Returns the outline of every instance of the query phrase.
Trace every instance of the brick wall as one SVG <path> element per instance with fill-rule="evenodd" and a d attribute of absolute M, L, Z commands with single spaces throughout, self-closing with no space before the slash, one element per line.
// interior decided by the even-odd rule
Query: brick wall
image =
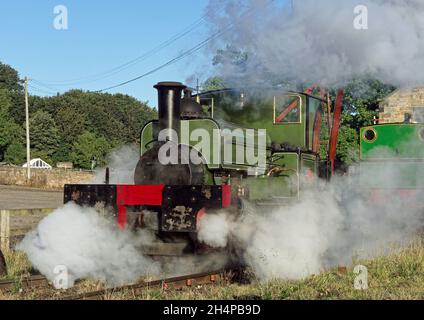
<path fill-rule="evenodd" d="M 57 169 L 47 170 L 35 169 L 31 169 L 31 180 L 27 182 L 27 172 L 25 168 L 4 167 L 0 167 L 0 185 L 11 185 L 26 186 L 46 189 L 61 190 L 65 184 L 70 184 L 89 183 L 94 180 L 94 173 L 87 171 L 80 171 Z"/>
<path fill-rule="evenodd" d="M 424 87 L 419 87 L 412 89 L 405 89 L 397 90 L 393 93 L 384 99 L 380 104 L 380 123 L 397 123 L 404 122 L 405 118 L 405 114 L 412 114 L 412 122 L 424 122 Z"/>

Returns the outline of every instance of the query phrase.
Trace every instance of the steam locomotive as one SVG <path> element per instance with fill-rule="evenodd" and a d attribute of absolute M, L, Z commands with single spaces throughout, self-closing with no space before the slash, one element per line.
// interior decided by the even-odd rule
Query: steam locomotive
<path fill-rule="evenodd" d="M 160 82 L 155 87 L 158 91 L 158 120 L 151 121 L 144 126 L 141 133 L 141 155 L 134 172 L 134 184 L 126 185 L 109 184 L 109 170 L 106 170 L 105 184 L 89 185 L 66 185 L 64 189 L 64 203 L 73 201 L 82 206 L 90 206 L 105 214 L 112 215 L 120 229 L 149 229 L 155 233 L 158 241 L 143 249 L 144 253 L 154 256 L 175 256 L 205 253 L 205 247 L 197 239 L 200 222 L 207 215 L 213 215 L 223 209 L 234 215 L 244 214 L 245 203 L 254 204 L 257 208 L 281 206 L 298 200 L 305 184 L 315 183 L 320 179 L 329 179 L 334 173 L 335 158 L 343 97 L 343 91 L 338 91 L 334 106 L 330 104 L 329 95 L 314 86 L 303 92 L 283 92 L 277 89 L 264 92 L 255 92 L 232 89 L 216 90 L 195 95 L 179 82 Z M 424 124 L 407 122 L 373 125 L 360 129 L 360 162 L 352 169 L 360 171 L 355 186 L 368 195 L 371 202 L 384 202 L 388 199 L 398 198 L 403 203 L 424 208 Z M 265 142 L 265 161 L 247 161 L 246 154 L 258 152 L 261 139 Z M 173 152 L 178 160 L 174 163 L 164 163 L 161 159 L 164 150 Z M 5 262 L 0 250 L 0 274 L 5 272 Z M 210 139 L 213 143 L 199 143 L 199 136 L 206 140 Z M 266 129 L 265 137 L 260 136 L 258 129 Z M 388 166 L 390 174 L 396 179 L 386 179 Z M 237 150 L 242 150 L 243 157 L 237 157 Z M 229 137 L 224 133 L 227 129 L 231 133 Z M 222 156 L 227 151 L 232 157 Z M 386 168 L 379 174 L 378 168 Z"/>
<path fill-rule="evenodd" d="M 302 92 L 285 93 L 280 90 L 250 96 L 241 90 L 231 89 L 219 90 L 193 95 L 187 87 L 177 82 L 161 82 L 154 86 L 158 92 L 158 119 L 146 124 L 141 133 L 141 155 L 134 174 L 134 185 L 109 185 L 108 173 L 103 185 L 66 185 L 64 191 L 64 203 L 73 201 L 80 205 L 94 207 L 100 211 L 113 213 L 120 228 L 149 228 L 155 231 L 158 242 L 142 250 L 151 255 L 182 255 L 188 253 L 199 253 L 203 247 L 196 238 L 201 219 L 222 209 L 228 210 L 233 214 L 241 214 L 245 201 L 260 206 L 278 206 L 298 199 L 305 176 L 312 180 L 316 178 L 328 178 L 331 174 L 334 163 L 343 92 L 338 93 L 332 119 L 330 113 L 327 121 L 323 121 L 325 110 L 331 110 L 329 102 L 322 91 L 319 97 L 313 95 L 315 87 Z M 330 134 L 330 140 L 326 145 L 324 158 L 320 157 L 321 145 L 321 133 L 324 126 Z M 168 157 L 172 152 L 179 161 L 165 164 L 160 158 Z M 247 154 L 254 155 L 254 161 L 248 160 Z M 214 143 L 204 143 L 209 139 Z M 203 140 L 199 144 L 199 135 Z"/>

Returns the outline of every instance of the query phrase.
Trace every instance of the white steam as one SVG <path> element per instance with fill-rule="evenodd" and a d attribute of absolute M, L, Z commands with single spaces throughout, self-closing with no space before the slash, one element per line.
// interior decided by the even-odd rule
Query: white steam
<path fill-rule="evenodd" d="M 392 84 L 404 86 L 422 84 L 424 80 L 424 74 L 418 70 L 424 70 L 424 18 L 424 3 L 420 0 L 389 1 L 385 0 L 346 0 L 342 1 L 330 0 L 304 0 L 294 1 L 294 10 L 287 4 L 282 6 L 279 1 L 261 0 L 236 1 L 230 0 L 210 0 L 207 10 L 212 32 L 227 29 L 229 25 L 234 25 L 229 31 L 222 34 L 211 47 L 213 54 L 227 45 L 248 54 L 247 64 L 234 64 L 232 57 L 222 58 L 220 72 L 230 85 L 251 84 L 276 84 L 286 80 L 298 83 L 316 83 L 329 86 L 339 86 L 354 77 L 371 76 Z M 357 16 L 353 10 L 359 5 L 365 5 L 368 10 L 368 29 L 357 30 L 354 26 L 354 21 Z"/>
<path fill-rule="evenodd" d="M 107 211 L 100 213 L 93 208 L 81 207 L 72 202 L 57 209 L 41 221 L 35 230 L 28 233 L 16 249 L 26 253 L 33 266 L 55 284 L 55 280 L 64 266 L 67 270 L 68 280 L 67 287 L 72 287 L 77 279 L 92 279 L 102 281 L 112 285 L 117 285 L 135 282 L 140 278 L 151 277 L 179 276 L 187 274 L 218 270 L 222 269 L 226 265 L 228 258 L 225 254 L 219 253 L 186 257 L 168 257 L 154 260 L 143 253 L 143 249 L 162 243 L 156 236 L 157 225 L 146 229 L 140 229 L 134 232 L 128 228 L 124 230 L 117 229 L 116 217 Z M 139 153 L 136 147 L 126 146 L 112 153 L 110 157 L 110 183 L 133 184 L 134 169 L 139 159 Z M 94 183 L 103 183 L 105 170 L 98 170 Z M 154 213 L 148 217 L 154 216 L 158 213 Z"/>
<path fill-rule="evenodd" d="M 112 151 L 107 160 L 110 171 L 110 184 L 134 184 L 134 172 L 137 164 L 140 158 L 140 150 L 138 147 L 131 145 L 127 145 Z M 105 178 L 106 168 L 96 170 L 95 177 L 93 183 L 102 184 L 105 182 Z"/>
<path fill-rule="evenodd" d="M 230 233 L 231 221 L 229 221 L 230 217 L 223 212 L 215 215 L 206 215 L 201 221 L 199 230 L 198 235 L 198 240 L 216 248 L 223 248 L 227 246 L 228 242 L 227 235 Z M 200 227 L 205 224 L 208 227 Z"/>
<path fill-rule="evenodd" d="M 137 250 L 136 245 L 146 241 L 142 236 L 118 229 L 114 223 L 99 215 L 94 208 L 83 208 L 73 203 L 68 203 L 63 208 L 59 208 L 40 222 L 36 230 L 29 233 L 17 247 L 17 249 L 25 252 L 35 268 L 53 282 L 56 276 L 55 271 L 57 266 L 66 266 L 69 277 L 69 285 L 72 286 L 75 280 L 89 278 L 108 282 L 114 284 L 121 284 L 135 281 L 142 276 L 155 275 L 159 273 L 160 267 L 149 258 L 143 255 Z"/>
<path fill-rule="evenodd" d="M 419 199 L 399 197 L 400 192 L 393 188 L 402 184 L 403 177 L 399 174 L 399 163 L 387 164 L 380 163 L 380 168 L 373 168 L 371 180 L 378 181 L 384 193 L 380 199 L 372 197 L 372 190 L 366 188 L 367 181 L 355 183 L 351 182 L 357 177 L 337 177 L 329 184 L 325 183 L 317 188 L 302 191 L 301 200 L 288 205 L 270 210 L 250 205 L 243 216 L 236 219 L 229 215 L 222 214 L 203 219 L 199 231 L 202 241 L 211 246 L 219 247 L 229 241 L 235 247 L 244 263 L 251 267 L 257 277 L 262 280 L 277 278 L 292 279 L 300 279 L 338 265 L 352 263 L 354 258 L 365 258 L 388 253 L 394 245 L 398 246 L 414 238 L 424 225 L 423 214 Z M 423 187 L 418 185 L 418 189 Z"/>

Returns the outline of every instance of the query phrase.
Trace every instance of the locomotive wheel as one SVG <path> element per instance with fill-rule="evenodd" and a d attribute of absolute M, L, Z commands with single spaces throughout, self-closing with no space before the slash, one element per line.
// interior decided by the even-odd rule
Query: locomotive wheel
<path fill-rule="evenodd" d="M 4 276 L 7 275 L 7 270 L 6 261 L 4 256 L 1 250 L 0 251 L 0 276 Z"/>

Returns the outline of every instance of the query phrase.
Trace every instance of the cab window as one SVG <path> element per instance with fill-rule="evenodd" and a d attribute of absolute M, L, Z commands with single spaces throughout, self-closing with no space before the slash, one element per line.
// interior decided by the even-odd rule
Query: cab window
<path fill-rule="evenodd" d="M 279 97 L 274 97 L 274 124 L 282 124 L 297 123 L 301 123 L 301 101 L 299 96 L 286 96 L 278 98 Z"/>

